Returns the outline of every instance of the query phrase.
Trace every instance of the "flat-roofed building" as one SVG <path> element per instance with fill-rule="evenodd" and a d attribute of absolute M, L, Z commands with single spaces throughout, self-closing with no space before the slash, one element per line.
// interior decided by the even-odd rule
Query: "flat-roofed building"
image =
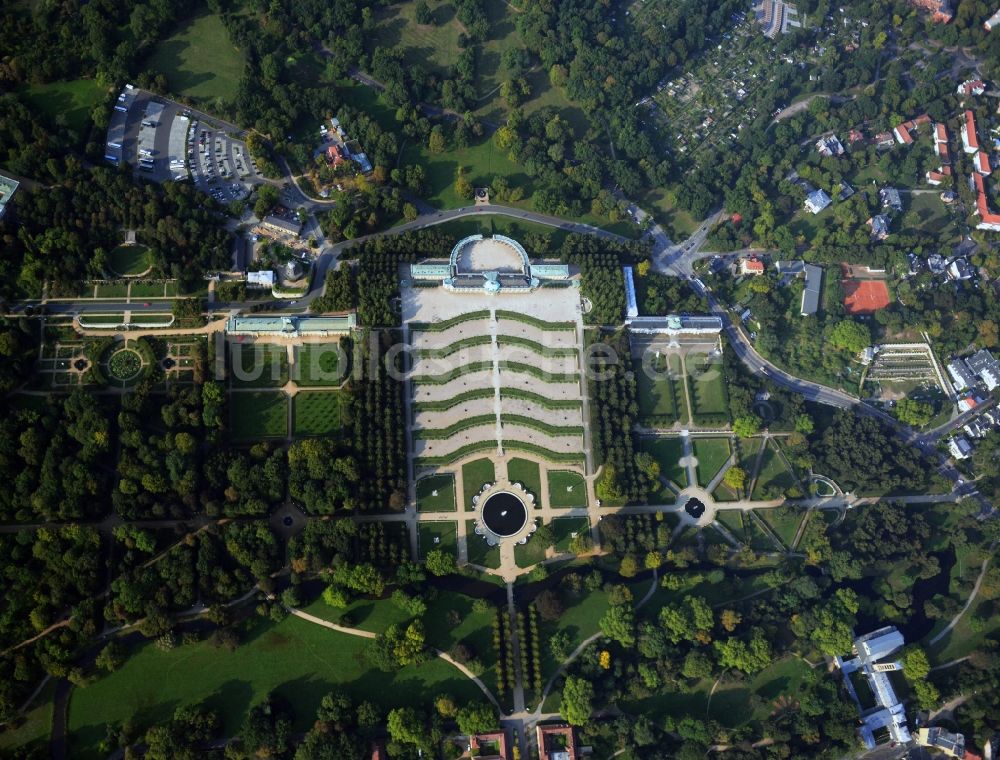
<path fill-rule="evenodd" d="M 324 337 L 350 334 L 357 325 L 356 314 L 352 312 L 347 314 L 330 316 L 268 315 L 237 315 L 230 318 L 226 326 L 226 335 L 260 337 L 296 337 L 311 336 Z"/>
<path fill-rule="evenodd" d="M 0 175 L 0 218 L 3 218 L 8 206 L 12 200 L 19 186 L 19 182 L 8 176 Z"/>
<path fill-rule="evenodd" d="M 721 317 L 709 316 L 669 315 L 667 316 L 640 316 L 626 320 L 626 325 L 630 332 L 644 334 L 689 335 L 708 335 L 721 333 L 723 326 Z"/>
<path fill-rule="evenodd" d="M 638 308 L 632 267 L 626 266 L 623 270 L 624 283 L 626 296 L 626 319 L 632 319 L 638 317 Z"/>

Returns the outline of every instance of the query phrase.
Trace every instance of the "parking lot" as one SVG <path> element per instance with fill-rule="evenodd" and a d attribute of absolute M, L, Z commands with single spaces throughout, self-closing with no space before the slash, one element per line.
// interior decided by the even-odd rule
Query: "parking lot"
<path fill-rule="evenodd" d="M 188 133 L 188 160 L 196 186 L 202 191 L 212 195 L 222 204 L 245 198 L 250 193 L 250 187 L 257 178 L 256 168 L 243 142 L 230 137 L 226 133 L 193 121 Z"/>
<path fill-rule="evenodd" d="M 220 124 L 177 103 L 134 88 L 120 101 L 127 110 L 108 133 L 107 159 L 114 162 L 119 156 L 143 175 L 157 182 L 178 181 L 191 178 L 199 190 L 213 196 L 222 204 L 245 198 L 259 180 L 256 169 L 243 141 L 227 135 Z"/>

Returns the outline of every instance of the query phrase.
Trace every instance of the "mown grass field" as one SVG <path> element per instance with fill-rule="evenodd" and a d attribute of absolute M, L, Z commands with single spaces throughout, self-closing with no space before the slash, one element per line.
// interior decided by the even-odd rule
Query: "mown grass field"
<path fill-rule="evenodd" d="M 279 623 L 259 623 L 234 652 L 203 642 L 162 651 L 150 642 L 133 654 L 121 669 L 83 688 L 74 689 L 69 705 L 70 758 L 104 758 L 96 749 L 108 724 L 132 720 L 137 731 L 166 720 L 178 706 L 203 702 L 221 713 L 224 736 L 238 735 L 246 711 L 270 692 L 287 701 L 295 711 L 295 731 L 304 731 L 312 726 L 321 698 L 332 689 L 341 689 L 356 700 L 369 700 L 385 708 L 424 705 L 428 694 L 451 693 L 460 703 L 483 698 L 477 687 L 452 666 L 437 657 L 418 667 L 406 667 L 392 674 L 368 668 L 361 656 L 366 640 L 336 632 L 291 616 Z"/>
<path fill-rule="evenodd" d="M 100 102 L 105 95 L 105 90 L 93 79 L 77 79 L 50 83 L 29 85 L 22 92 L 32 109 L 41 114 L 44 119 L 54 124 L 58 118 L 65 120 L 66 126 L 84 138 L 90 121 L 90 114 L 96 104 Z"/>
<path fill-rule="evenodd" d="M 538 464 L 529 460 L 515 458 L 508 461 L 508 480 L 513 483 L 521 483 L 535 498 L 535 507 L 541 507 L 541 484 L 540 469 Z"/>
<path fill-rule="evenodd" d="M 795 484 L 794 476 L 787 468 L 773 445 L 769 444 L 762 457 L 759 474 L 753 495 L 754 499 L 760 498 L 762 494 L 769 490 L 779 489 L 783 491 Z"/>
<path fill-rule="evenodd" d="M 109 264 L 116 274 L 125 276 L 138 275 L 146 271 L 151 265 L 150 251 L 145 245 L 137 244 L 127 246 L 123 245 L 117 246 L 110 252 L 108 260 Z"/>
<path fill-rule="evenodd" d="M 683 488 L 689 485 L 685 468 L 680 465 L 679 461 L 684 455 L 684 443 L 680 437 L 669 437 L 665 438 L 640 438 L 639 450 L 651 454 L 660 465 L 661 475 L 680 487 Z"/>
<path fill-rule="evenodd" d="M 470 563 L 494 569 L 500 567 L 500 552 L 498 546 L 490 547 L 483 537 L 475 534 L 475 520 L 467 520 L 466 525 L 468 559 Z"/>
<path fill-rule="evenodd" d="M 296 394 L 293 400 L 293 422 L 294 434 L 298 436 L 309 436 L 328 435 L 338 432 L 341 427 L 341 398 L 338 392 L 310 392 L 306 391 Z"/>
<path fill-rule="evenodd" d="M 484 458 L 471 461 L 462 466 L 463 486 L 463 494 L 467 511 L 473 509 L 472 497 L 478 493 L 484 484 L 493 483 L 496 478 L 494 466 L 491 460 Z"/>
<path fill-rule="evenodd" d="M 285 437 L 287 433 L 287 409 L 288 399 L 284 394 L 275 392 L 242 392 L 229 394 L 230 404 L 231 430 L 234 439 L 252 439 L 272 437 Z"/>
<path fill-rule="evenodd" d="M 234 387 L 282 387 L 289 381 L 289 368 L 286 347 L 261 343 L 255 344 L 227 343 L 231 368 L 231 382 Z"/>
<path fill-rule="evenodd" d="M 457 523 L 453 521 L 446 522 L 418 522 L 418 549 L 421 557 L 426 559 L 426 553 L 434 549 L 440 549 L 444 551 L 449 551 L 457 558 Z"/>
<path fill-rule="evenodd" d="M 450 474 L 443 474 L 420 478 L 416 483 L 416 498 L 418 511 L 425 512 L 445 512 L 456 511 L 455 486 L 454 476 Z"/>
<path fill-rule="evenodd" d="M 17 749 L 35 751 L 39 757 L 46 755 L 52 728 L 53 704 L 55 689 L 55 681 L 51 679 L 35 699 L 32 705 L 20 719 L 12 721 L 0 732 L 0 752 L 12 751 Z"/>
<path fill-rule="evenodd" d="M 700 486 L 707 486 L 720 470 L 729 458 L 731 454 L 729 440 L 724 438 L 693 438 L 693 454 L 698 459 L 697 472 L 697 478 Z"/>
<path fill-rule="evenodd" d="M 213 14 L 202 14 L 184 22 L 172 35 L 157 45 L 145 63 L 145 68 L 162 73 L 166 76 L 170 91 L 199 102 L 231 101 L 235 96 L 245 63 L 244 55 L 234 47 L 220 17 Z"/>
<path fill-rule="evenodd" d="M 321 343 L 319 344 L 305 344 L 297 348 L 295 368 L 296 382 L 301 386 L 339 386 L 346 379 L 341 364 L 342 357 L 337 345 Z"/>
<path fill-rule="evenodd" d="M 585 482 L 582 476 L 577 473 L 569 471 L 550 471 L 548 475 L 549 487 L 549 503 L 551 507 L 558 508 L 587 507 L 587 491 Z"/>

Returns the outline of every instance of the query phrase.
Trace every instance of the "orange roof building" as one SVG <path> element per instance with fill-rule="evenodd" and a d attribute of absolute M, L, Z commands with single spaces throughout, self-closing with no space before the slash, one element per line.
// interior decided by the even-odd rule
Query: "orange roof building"
<path fill-rule="evenodd" d="M 479 753 L 475 756 L 482 760 L 509 760 L 507 737 L 503 730 L 484 734 L 480 734 L 470 737 L 470 743 L 472 750 Z"/>
<path fill-rule="evenodd" d="M 579 760 L 580 756 L 576 743 L 575 731 L 571 725 L 540 725 L 535 728 L 540 760 Z"/>
<path fill-rule="evenodd" d="M 974 159 L 975 168 L 978 173 L 984 176 L 989 176 L 991 173 L 991 167 L 988 155 L 985 152 L 981 151 L 975 154 Z"/>
<path fill-rule="evenodd" d="M 761 259 L 755 256 L 751 256 L 741 260 L 741 272 L 745 274 L 760 275 L 765 273 L 765 264 Z"/>
<path fill-rule="evenodd" d="M 976 130 L 976 126 L 974 114 L 971 110 L 964 111 L 964 121 L 961 129 L 961 133 L 964 149 L 967 154 L 975 154 L 979 149 L 979 145 Z"/>
<path fill-rule="evenodd" d="M 989 206 L 989 199 L 986 193 L 986 189 L 984 177 L 978 173 L 973 174 L 974 183 L 977 195 L 977 201 L 976 214 L 980 216 L 981 221 L 977 225 L 977 229 L 981 229 L 1000 232 L 1000 214 L 992 213 Z"/>

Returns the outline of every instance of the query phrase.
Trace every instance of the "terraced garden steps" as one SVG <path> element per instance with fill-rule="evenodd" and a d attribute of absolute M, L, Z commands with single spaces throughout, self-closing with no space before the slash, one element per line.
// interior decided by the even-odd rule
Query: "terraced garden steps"
<path fill-rule="evenodd" d="M 504 450 L 509 453 L 516 452 L 531 454 L 545 460 L 561 464 L 583 465 L 585 456 L 581 453 L 557 453 L 533 444 L 511 440 L 504 443 Z M 433 467 L 449 465 L 472 454 L 496 449 L 496 441 L 480 441 L 463 446 L 446 455 L 425 457 L 416 457 L 415 462 L 416 466 Z"/>

